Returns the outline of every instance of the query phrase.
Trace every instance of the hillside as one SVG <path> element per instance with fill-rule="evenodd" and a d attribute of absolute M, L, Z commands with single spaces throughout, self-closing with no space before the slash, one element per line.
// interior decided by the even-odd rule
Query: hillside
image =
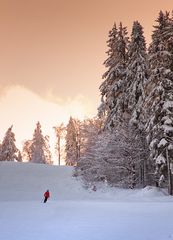
<path fill-rule="evenodd" d="M 73 167 L 63 166 L 53 166 L 41 164 L 24 163 L 6 162 L 0 162 L 0 181 L 1 197 L 0 201 L 41 201 L 43 197 L 43 193 L 49 188 L 51 195 L 51 201 L 68 200 L 100 200 L 104 201 L 108 200 L 115 201 L 138 201 L 140 198 L 140 201 L 155 201 L 158 197 L 159 201 L 164 201 L 165 197 L 168 201 L 169 198 L 165 195 L 164 191 L 159 190 L 155 188 L 149 187 L 141 190 L 122 189 L 110 188 L 104 185 L 97 186 L 97 192 L 93 192 L 92 190 L 86 190 L 83 186 L 81 181 L 73 177 Z"/>
<path fill-rule="evenodd" d="M 0 201 L 11 200 L 18 200 L 22 201 L 39 200 L 41 201 L 44 191 L 49 189 L 51 193 L 51 200 L 62 200 L 71 199 L 75 198 L 80 197 L 82 188 L 81 184 L 75 180 L 72 176 L 73 168 L 64 166 L 58 167 L 60 166 L 52 166 L 41 164 L 22 163 L 6 162 L 2 162 L 0 165 L 0 174 L 1 178 L 0 183 L 1 193 L 3 192 L 2 196 Z"/>

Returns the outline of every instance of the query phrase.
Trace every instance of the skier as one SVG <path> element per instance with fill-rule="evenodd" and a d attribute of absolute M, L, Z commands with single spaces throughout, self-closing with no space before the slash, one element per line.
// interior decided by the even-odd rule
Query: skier
<path fill-rule="evenodd" d="M 49 190 L 47 190 L 44 194 L 44 202 L 45 204 L 50 196 Z"/>

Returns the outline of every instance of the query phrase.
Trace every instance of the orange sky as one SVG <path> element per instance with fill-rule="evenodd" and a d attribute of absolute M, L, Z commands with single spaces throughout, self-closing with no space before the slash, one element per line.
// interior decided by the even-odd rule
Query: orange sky
<path fill-rule="evenodd" d="M 49 101 L 57 104 L 57 119 L 62 113 L 59 108 L 65 106 L 78 100 L 80 107 L 82 104 L 84 114 L 96 114 L 96 109 L 99 103 L 99 86 L 101 82 L 101 77 L 105 70 L 102 64 L 106 57 L 105 51 L 107 50 L 106 41 L 108 37 L 108 31 L 111 29 L 114 22 L 119 23 L 120 20 L 127 27 L 130 34 L 133 21 L 138 19 L 143 26 L 147 40 L 150 41 L 152 27 L 160 9 L 171 11 L 173 8 L 172 0 L 146 0 L 144 1 L 136 0 L 34 0 L 0 0 L 0 101 L 1 107 L 3 102 L 3 109 L 8 108 L 8 112 L 10 112 L 11 105 L 19 111 L 19 101 L 21 101 L 22 114 L 28 110 L 24 108 L 25 103 L 30 99 L 30 109 L 34 105 L 32 94 L 42 98 L 43 101 Z M 5 110 L 3 122 L 7 122 L 2 127 L 6 128 L 9 123 L 13 121 L 14 114 L 7 115 Z M 11 88 L 17 89 L 15 94 L 11 96 L 11 104 L 4 102 L 7 98 L 6 94 L 10 91 L 14 93 Z M 16 101 L 15 95 L 19 90 L 28 92 Z M 42 121 L 36 113 L 33 113 L 33 118 Z M 42 115 L 49 114 L 48 108 Z M 77 103 L 74 108 L 74 112 L 79 107 Z M 19 118 L 15 116 L 16 125 Z M 30 91 L 31 98 L 28 95 Z M 42 102 L 41 109 L 44 104 Z M 87 111 L 85 108 L 87 104 Z"/>

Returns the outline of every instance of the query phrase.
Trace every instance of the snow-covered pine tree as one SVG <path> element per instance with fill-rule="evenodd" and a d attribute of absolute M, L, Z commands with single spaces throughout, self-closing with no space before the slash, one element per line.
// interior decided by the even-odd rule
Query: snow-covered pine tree
<path fill-rule="evenodd" d="M 31 161 L 31 148 L 32 140 L 26 140 L 25 142 L 24 140 L 22 152 L 22 157 L 24 161 Z"/>
<path fill-rule="evenodd" d="M 103 63 L 108 70 L 106 71 L 102 77 L 102 79 L 105 79 L 101 85 L 100 84 L 101 100 L 101 104 L 99 107 L 99 114 L 100 116 L 107 115 L 109 111 L 109 107 L 107 101 L 107 94 L 109 91 L 110 87 L 112 84 L 113 80 L 112 79 L 112 75 L 110 79 L 107 76 L 109 75 L 109 71 L 115 66 L 117 54 L 116 56 L 116 46 L 115 46 L 118 39 L 118 33 L 117 28 L 115 22 L 114 25 L 111 31 L 109 31 L 109 40 L 107 41 L 107 45 L 109 49 L 106 53 L 107 53 L 108 57 L 106 61 Z"/>
<path fill-rule="evenodd" d="M 0 161 L 13 161 L 17 160 L 17 154 L 18 150 L 15 144 L 15 135 L 12 131 L 13 126 L 11 126 L 7 131 L 4 138 L 2 142 L 0 154 Z"/>
<path fill-rule="evenodd" d="M 157 20 L 156 19 L 157 24 L 154 28 L 152 38 L 152 42 L 149 48 L 149 55 L 150 77 L 148 82 L 146 86 L 146 92 L 147 96 L 144 104 L 146 124 L 147 140 L 150 147 L 150 158 L 156 166 L 156 170 L 155 174 L 156 178 L 156 183 L 161 186 L 163 182 L 169 173 L 167 167 L 167 159 L 173 161 L 173 117 L 173 36 L 173 22 L 170 18 L 167 12 L 165 14 L 161 11 Z"/>
<path fill-rule="evenodd" d="M 41 124 L 39 122 L 36 124 L 36 128 L 34 132 L 32 142 L 30 147 L 31 151 L 31 162 L 36 163 L 51 164 L 51 157 L 49 148 L 48 143 L 48 138 L 43 136 L 41 128 Z"/>
<path fill-rule="evenodd" d="M 80 125 L 79 121 L 71 117 L 70 117 L 69 121 L 67 125 L 67 131 L 65 139 L 66 140 L 65 149 L 66 156 L 65 161 L 66 165 L 70 166 L 74 166 L 76 165 L 78 160 L 80 156 Z"/>
<path fill-rule="evenodd" d="M 143 29 L 141 25 L 138 21 L 135 21 L 132 28 L 131 39 L 128 50 L 128 58 L 126 74 L 126 83 L 125 104 L 125 111 L 130 114 L 130 119 L 131 123 L 138 125 L 139 125 L 139 117 L 142 110 L 142 105 L 144 101 L 145 96 L 144 91 L 144 86 L 147 81 L 148 67 L 147 59 L 146 46 L 145 39 L 143 33 Z"/>
<path fill-rule="evenodd" d="M 127 56 L 127 50 L 128 40 L 126 27 L 123 27 L 121 22 L 117 31 L 115 23 L 112 30 L 110 31 L 109 36 L 108 45 L 109 49 L 107 53 L 109 58 L 104 62 L 105 67 L 109 69 L 105 73 L 102 78 L 105 79 L 100 87 L 101 96 L 101 104 L 99 108 L 98 107 L 98 112 L 99 116 L 106 115 L 105 126 L 106 128 L 110 128 L 114 126 L 114 122 L 118 119 L 120 120 L 122 118 L 122 114 L 124 110 L 124 90 L 125 92 L 124 86 L 125 72 Z"/>

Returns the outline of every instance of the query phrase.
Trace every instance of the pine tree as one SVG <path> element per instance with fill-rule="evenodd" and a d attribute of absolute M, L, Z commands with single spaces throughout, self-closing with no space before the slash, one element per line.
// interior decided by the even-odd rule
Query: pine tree
<path fill-rule="evenodd" d="M 15 144 L 15 135 L 12 131 L 13 126 L 11 126 L 7 131 L 4 138 L 1 146 L 0 157 L 0 161 L 13 161 L 17 160 L 17 154 L 18 150 Z"/>
<path fill-rule="evenodd" d="M 123 103 L 125 87 L 124 83 L 126 63 L 127 59 L 127 48 L 128 42 L 127 31 L 125 27 L 124 28 L 120 22 L 120 25 L 118 31 L 115 24 L 111 32 L 110 30 L 108 44 L 109 49 L 107 53 L 109 57 L 104 63 L 105 67 L 109 69 L 106 72 L 103 76 L 104 81 L 100 87 L 101 97 L 102 95 L 101 102 L 102 102 L 99 108 L 99 116 L 106 115 L 105 128 L 109 128 L 113 126 L 115 121 L 119 118 L 119 121 L 122 117 L 122 113 L 124 112 L 124 101 Z"/>
<path fill-rule="evenodd" d="M 126 74 L 126 84 L 125 105 L 126 109 L 125 109 L 129 114 L 131 123 L 135 124 L 139 124 L 139 117 L 142 110 L 142 106 L 145 98 L 144 87 L 147 81 L 147 76 L 148 68 L 147 59 L 146 46 L 145 39 L 143 35 L 143 29 L 141 25 L 137 20 L 133 24 L 132 32 L 131 37 L 131 41 L 129 45 L 128 54 L 128 58 Z"/>
<path fill-rule="evenodd" d="M 150 149 L 150 158 L 156 166 L 156 170 L 155 174 L 156 178 L 156 183 L 161 186 L 163 182 L 169 174 L 167 166 L 167 160 L 169 159 L 173 161 L 172 155 L 173 151 L 173 144 L 172 146 L 173 138 L 173 72 L 173 28 L 169 26 L 173 26 L 172 21 L 169 17 L 169 14 L 166 12 L 165 14 L 161 11 L 157 20 L 158 25 L 153 27 L 156 29 L 153 32 L 152 38 L 152 42 L 149 48 L 149 54 L 150 76 L 148 83 L 146 86 L 146 91 L 147 95 L 144 106 L 146 111 L 145 113 L 146 125 L 147 138 Z"/>
<path fill-rule="evenodd" d="M 32 142 L 30 147 L 31 155 L 31 162 L 36 163 L 51 164 L 51 157 L 48 142 L 48 137 L 44 137 L 42 133 L 41 126 L 39 122 L 38 122 L 36 126 L 36 128 L 34 132 Z"/>
<path fill-rule="evenodd" d="M 66 165 L 70 166 L 74 166 L 76 165 L 78 160 L 80 156 L 80 128 L 79 121 L 75 120 L 71 116 L 68 124 L 67 127 L 67 133 L 65 139 L 66 139 L 66 143 L 65 148 L 66 156 L 65 161 Z"/>
<path fill-rule="evenodd" d="M 106 52 L 108 56 L 108 58 L 104 63 L 105 67 L 108 68 L 108 69 L 102 77 L 104 80 L 100 87 L 101 96 L 101 104 L 99 108 L 99 115 L 102 115 L 100 116 L 107 114 L 108 111 L 109 113 L 109 107 L 107 101 L 107 94 L 109 91 L 111 84 L 112 86 L 113 79 L 112 81 L 113 75 L 109 76 L 110 74 L 108 73 L 112 71 L 110 70 L 115 66 L 116 60 L 116 46 L 115 46 L 118 39 L 118 33 L 117 28 L 115 23 L 111 31 L 109 31 L 109 40 L 107 41 L 107 45 L 109 48 L 110 49 Z M 107 77 L 108 76 L 110 77 Z"/>

